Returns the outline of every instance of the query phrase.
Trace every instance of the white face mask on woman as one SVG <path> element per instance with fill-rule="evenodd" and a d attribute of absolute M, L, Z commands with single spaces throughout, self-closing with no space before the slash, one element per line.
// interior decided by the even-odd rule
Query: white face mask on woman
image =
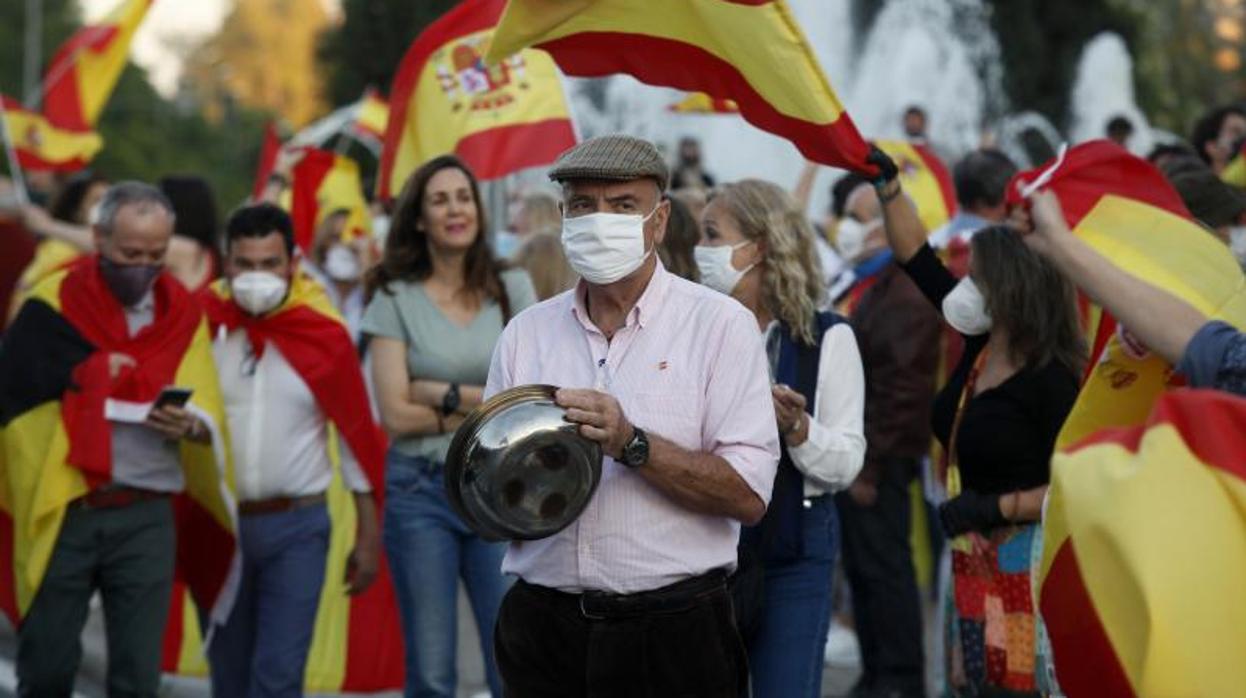
<path fill-rule="evenodd" d="M 864 223 L 848 216 L 839 222 L 836 235 L 836 245 L 842 258 L 851 263 L 859 256 L 864 248 L 866 239 L 871 232 L 883 224 L 881 219 L 875 219 Z"/>
<path fill-rule="evenodd" d="M 230 282 L 230 288 L 236 303 L 248 313 L 258 316 L 270 311 L 279 306 L 286 296 L 288 285 L 286 280 L 270 272 L 262 271 L 248 271 L 235 276 Z"/>
<path fill-rule="evenodd" d="M 741 270 L 735 269 L 732 263 L 734 251 L 753 242 L 746 240 L 731 246 L 723 245 L 714 246 L 698 245 L 694 248 L 694 256 L 703 285 L 727 295 L 731 294 L 744 276 L 755 266 L 756 262 Z"/>
<path fill-rule="evenodd" d="M 960 333 L 967 336 L 976 336 L 988 333 L 992 326 L 992 319 L 986 309 L 985 299 L 976 285 L 969 276 L 965 276 L 944 299 L 942 303 L 942 310 L 945 320 Z"/>
<path fill-rule="evenodd" d="M 634 214 L 595 213 L 569 218 L 563 217 L 562 240 L 568 263 L 587 282 L 597 285 L 603 285 L 613 283 L 628 276 L 642 265 L 652 251 L 645 251 L 644 224 L 658 210 L 657 206 L 646 216 Z"/>

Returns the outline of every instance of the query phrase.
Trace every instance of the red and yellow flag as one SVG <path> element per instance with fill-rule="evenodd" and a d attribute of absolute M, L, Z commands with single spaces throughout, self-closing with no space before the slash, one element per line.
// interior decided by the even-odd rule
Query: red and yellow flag
<path fill-rule="evenodd" d="M 1020 187 L 1051 171 L 1047 187 L 1055 193 L 1073 232 L 1122 269 L 1186 301 L 1205 314 L 1246 329 L 1246 284 L 1238 264 L 1229 249 L 1195 221 L 1173 188 L 1155 167 L 1105 139 L 1070 148 L 1062 161 L 1019 174 L 1009 186 L 1010 202 L 1021 203 Z M 1103 428 L 1141 425 L 1159 396 L 1171 385 L 1172 367 L 1122 329 L 1113 330 L 1106 312 L 1100 322 L 1100 348 L 1096 346 L 1083 388 L 1058 438 L 1057 448 L 1068 447 Z"/>
<path fill-rule="evenodd" d="M 85 131 L 93 128 L 127 62 L 131 40 L 154 0 L 122 0 L 110 14 L 99 23 L 82 27 L 59 48 L 45 73 L 43 112 L 51 122 L 63 128 Z"/>
<path fill-rule="evenodd" d="M 268 184 L 268 180 L 274 169 L 281 146 L 280 138 L 274 123 L 270 122 L 266 125 L 255 177 L 252 194 L 253 200 L 259 200 Z"/>
<path fill-rule="evenodd" d="M 827 80 L 794 17 L 783 0 L 684 0 L 674 3 L 656 3 L 651 0 L 510 0 L 485 60 L 490 63 L 531 46 L 549 52 L 568 75 L 595 77 L 626 72 L 643 82 L 735 101 L 742 116 L 755 126 L 790 140 L 807 159 L 827 165 L 872 172 L 876 169 L 865 162 L 869 150 Z"/>
<path fill-rule="evenodd" d="M 102 148 L 103 142 L 99 134 L 91 130 L 73 130 L 57 127 L 41 114 L 26 109 L 18 102 L 8 97 L 0 95 L 3 102 L 4 127 L 17 155 L 19 165 L 24 168 L 36 170 L 73 171 L 84 168 Z"/>
<path fill-rule="evenodd" d="M 357 520 L 353 496 L 342 483 L 336 439 L 345 439 L 370 482 L 379 513 L 383 488 L 384 436 L 374 422 L 360 371 L 342 370 L 344 366 L 358 365 L 357 353 L 341 319 L 318 283 L 304 274 L 296 273 L 288 296 L 282 306 L 259 319 L 244 315 L 230 299 L 227 283 L 219 281 L 204 292 L 204 300 L 213 334 L 222 327 L 247 331 L 254 342 L 274 342 L 309 387 L 332 426 L 328 446 L 335 473 L 326 497 L 332 526 L 324 580 L 303 686 L 310 693 L 369 692 L 397 690 L 403 686 L 403 642 L 399 625 L 399 611 L 384 557 L 375 583 L 360 596 L 346 596 L 342 585 L 349 555 L 354 545 Z M 175 592 L 164 644 L 163 669 L 185 675 L 206 675 L 196 616 L 193 605 L 179 587 Z"/>
<path fill-rule="evenodd" d="M 293 220 L 296 244 L 306 253 L 310 253 L 317 227 L 332 213 L 341 210 L 349 211 L 348 222 L 342 234 L 344 240 L 371 235 L 371 218 L 364 193 L 358 164 L 351 158 L 328 151 L 307 148 L 306 153 L 293 170 L 291 215 Z"/>
<path fill-rule="evenodd" d="M 952 177 L 946 166 L 928 146 L 903 141 L 879 140 L 874 143 L 892 158 L 897 166 L 903 190 L 913 201 L 919 216 L 927 231 L 932 232 L 946 224 L 956 211 L 956 197 Z"/>
<path fill-rule="evenodd" d="M 681 100 L 668 106 L 667 110 L 672 113 L 689 114 L 732 114 L 739 113 L 739 106 L 731 99 L 718 99 L 701 92 L 690 94 Z"/>
<path fill-rule="evenodd" d="M 1178 390 L 1161 397 L 1144 425 L 1102 432 L 1053 458 L 1051 486 L 1044 521 L 1044 551 L 1039 573 L 1040 607 L 1053 648 L 1056 672 L 1061 689 L 1070 697 L 1139 696 L 1238 696 L 1246 682 L 1246 554 L 1246 400 L 1213 391 Z"/>
<path fill-rule="evenodd" d="M 577 141 L 562 84 L 553 60 L 544 52 L 514 48 L 490 66 L 482 59 L 504 7 L 506 0 L 465 0 L 417 36 L 401 62 L 391 92 L 391 109 L 380 166 L 379 195 L 387 199 L 397 195 L 411 172 L 430 158 L 449 153 L 457 154 L 481 179 L 495 179 L 520 169 L 547 164 Z"/>
<path fill-rule="evenodd" d="M 384 139 L 389 117 L 389 103 L 373 89 L 368 89 L 359 104 L 358 114 L 354 123 L 354 129 L 356 133 L 364 135 L 379 142 Z"/>

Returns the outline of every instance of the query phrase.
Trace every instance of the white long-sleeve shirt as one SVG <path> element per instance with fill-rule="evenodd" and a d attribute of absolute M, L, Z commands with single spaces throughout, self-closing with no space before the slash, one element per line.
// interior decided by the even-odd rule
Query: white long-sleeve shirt
<path fill-rule="evenodd" d="M 863 426 L 864 395 L 865 389 L 862 363 L 855 337 L 849 325 L 842 323 L 829 328 L 822 338 L 814 408 L 806 441 L 798 446 L 787 448 L 793 464 L 805 476 L 805 497 L 813 497 L 847 488 L 854 480 L 863 466 L 866 448 Z M 767 328 L 766 337 L 779 330 L 779 324 L 775 321 Z"/>
<path fill-rule="evenodd" d="M 213 348 L 224 399 L 235 466 L 237 492 L 240 501 L 254 501 L 284 496 L 295 497 L 323 493 L 332 480 L 332 465 L 328 453 L 326 419 L 311 390 L 272 341 L 267 343 L 261 358 L 256 361 L 245 331 L 238 329 L 217 340 Z M 369 483 L 344 439 L 339 439 L 340 462 L 345 486 L 355 492 L 370 492 Z M 359 370 L 356 365 L 340 370 Z"/>

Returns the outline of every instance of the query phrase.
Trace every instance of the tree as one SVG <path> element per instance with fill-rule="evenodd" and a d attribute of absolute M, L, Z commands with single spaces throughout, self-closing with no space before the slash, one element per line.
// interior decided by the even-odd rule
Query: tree
<path fill-rule="evenodd" d="M 319 53 L 320 61 L 328 75 L 326 94 L 333 105 L 340 106 L 356 101 L 367 87 L 372 87 L 388 95 L 397 68 L 408 47 L 422 30 L 456 4 L 459 0 L 343 0 L 344 21 L 322 34 Z"/>
<path fill-rule="evenodd" d="M 17 99 L 24 100 L 23 71 L 24 59 L 26 8 L 28 3 L 11 0 L 7 2 L 0 2 L 0 92 Z M 42 0 L 43 14 L 42 18 L 40 76 L 61 43 L 80 25 L 78 3 L 71 0 Z"/>

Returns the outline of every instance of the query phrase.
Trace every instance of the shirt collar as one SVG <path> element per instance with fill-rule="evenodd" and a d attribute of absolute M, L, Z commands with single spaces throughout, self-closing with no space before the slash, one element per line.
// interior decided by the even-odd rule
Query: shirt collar
<path fill-rule="evenodd" d="M 655 317 L 661 307 L 667 290 L 670 284 L 670 273 L 666 271 L 660 259 L 656 259 L 654 271 L 645 289 L 629 313 L 624 326 L 629 326 L 634 320 L 642 329 Z M 577 284 L 572 296 L 571 311 L 581 325 L 590 330 L 597 330 L 588 313 L 585 303 L 588 285 L 582 278 Z"/>

